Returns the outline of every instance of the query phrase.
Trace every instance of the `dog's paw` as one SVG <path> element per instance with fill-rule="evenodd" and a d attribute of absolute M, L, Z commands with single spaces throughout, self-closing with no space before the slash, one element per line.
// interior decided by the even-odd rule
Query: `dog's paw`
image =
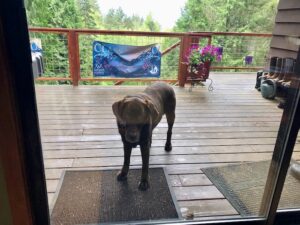
<path fill-rule="evenodd" d="M 150 187 L 148 180 L 142 180 L 142 182 L 141 180 L 138 187 L 140 189 L 138 190 L 145 191 Z"/>
<path fill-rule="evenodd" d="M 121 172 L 118 173 L 117 178 L 118 181 L 126 181 L 127 179 L 127 173 L 125 173 L 121 171 Z"/>
<path fill-rule="evenodd" d="M 166 144 L 165 147 L 165 151 L 170 152 L 172 149 L 172 144 Z"/>

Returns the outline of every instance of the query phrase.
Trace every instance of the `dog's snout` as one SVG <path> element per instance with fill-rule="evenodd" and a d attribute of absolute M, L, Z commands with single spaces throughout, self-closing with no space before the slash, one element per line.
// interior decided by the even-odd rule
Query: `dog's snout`
<path fill-rule="evenodd" d="M 137 138 L 137 134 L 129 134 L 129 138 L 135 140 Z"/>
<path fill-rule="evenodd" d="M 139 129 L 135 126 L 127 126 L 126 132 L 125 134 L 125 138 L 128 142 L 133 143 L 135 143 L 139 141 L 140 136 L 139 132 L 140 133 Z"/>
<path fill-rule="evenodd" d="M 127 141 L 133 143 L 138 142 L 139 141 L 139 137 L 138 133 L 134 133 L 136 132 L 132 133 L 127 133 L 126 136 L 125 135 Z"/>

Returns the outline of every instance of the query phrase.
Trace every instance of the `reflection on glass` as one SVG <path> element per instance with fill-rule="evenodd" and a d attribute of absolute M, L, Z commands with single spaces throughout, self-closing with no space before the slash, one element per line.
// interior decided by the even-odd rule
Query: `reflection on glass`
<path fill-rule="evenodd" d="M 105 41 L 114 40 L 119 43 L 141 44 L 158 43 L 170 52 L 181 43 L 177 36 L 149 37 L 143 33 L 134 37 L 116 34 L 83 33 L 79 31 L 67 30 L 56 32 L 49 30 L 42 32 L 36 30 L 31 32 L 31 38 L 41 42 L 39 54 L 33 53 L 33 66 L 36 70 L 36 76 L 46 84 L 36 85 L 36 91 L 45 164 L 50 210 L 59 213 L 59 221 L 71 216 L 73 221 L 82 220 L 97 224 L 104 214 L 110 220 L 105 222 L 151 220 L 156 210 L 163 211 L 166 205 L 164 198 L 169 193 L 173 205 L 179 208 L 179 215 L 175 220 L 210 220 L 238 218 L 265 218 L 268 214 L 277 172 L 283 155 L 281 151 L 283 134 L 277 131 L 287 122 L 282 116 L 282 112 L 287 109 L 287 98 L 295 73 L 295 58 L 273 56 L 268 58 L 263 70 L 257 72 L 257 76 L 252 72 L 243 73 L 231 72 L 208 72 L 214 86 L 213 93 L 208 90 L 209 82 L 199 82 L 191 89 L 174 86 L 176 97 L 176 117 L 173 130 L 172 151 L 168 152 L 164 151 L 168 122 L 165 117 L 154 130 L 150 155 L 150 167 L 165 167 L 157 176 L 150 175 L 150 191 L 141 192 L 137 189 L 140 175 L 135 169 L 141 169 L 142 161 L 139 147 L 132 150 L 128 180 L 120 183 L 116 177 L 123 164 L 123 147 L 112 110 L 112 104 L 127 95 L 137 95 L 147 86 L 134 81 L 125 87 L 114 86 L 110 80 L 96 86 L 91 83 L 92 56 L 88 50 L 94 39 Z M 248 57 L 247 64 L 261 66 L 267 50 L 252 52 L 260 47 L 260 41 L 265 46 L 271 40 L 268 36 L 257 42 L 251 37 L 230 36 L 226 35 L 221 41 L 217 38 L 212 40 L 216 46 L 224 45 L 223 51 L 222 66 L 229 66 L 225 63 L 243 63 L 241 53 Z M 279 208 L 299 208 L 299 186 L 300 169 L 298 151 L 300 146 L 296 145 L 292 165 L 288 174 Z M 180 54 L 178 48 L 175 54 L 163 59 L 162 70 L 165 78 L 177 78 Z M 75 79 L 87 78 L 79 82 L 80 88 L 71 88 L 66 84 L 73 79 L 67 76 L 69 70 L 80 76 Z M 148 206 L 151 215 L 147 218 L 130 216 L 122 207 L 134 213 L 143 212 Z M 240 45 L 236 48 L 232 43 L 233 38 Z M 79 53 L 77 62 L 71 53 Z M 43 55 L 43 65 L 36 59 Z M 83 171 L 68 175 L 74 169 Z M 53 221 L 58 221 L 55 212 L 52 216 Z M 164 183 L 164 191 L 160 189 L 160 183 Z M 115 78 L 116 84 L 123 84 Z M 148 194 L 155 191 L 155 197 Z M 166 221 L 171 218 L 160 217 Z M 88 195 L 94 202 L 87 200 Z M 38 69 L 42 65 L 43 73 Z M 68 181 L 70 186 L 63 186 Z M 102 190 L 113 195 L 104 194 Z M 63 194 L 61 201 L 58 196 Z M 199 41 L 204 42 L 204 38 Z"/>
<path fill-rule="evenodd" d="M 300 182 L 297 178 L 299 173 L 299 169 L 297 161 L 298 159 L 297 151 L 293 152 L 294 144 L 296 150 L 297 146 L 296 140 L 299 128 L 297 122 L 299 98 L 299 83 L 300 79 L 299 74 L 300 69 L 299 65 L 300 59 L 300 52 L 295 50 L 294 54 L 297 59 L 291 58 L 283 58 L 282 65 L 284 74 L 281 77 L 280 75 L 271 82 L 276 88 L 276 98 L 280 100 L 278 107 L 284 110 L 278 134 L 272 159 L 262 204 L 261 212 L 266 212 L 270 207 L 272 211 L 277 209 L 279 210 L 291 208 L 297 208 L 299 196 L 299 186 Z M 267 205 L 270 199 L 272 199 L 271 205 Z M 290 165 L 291 158 L 295 158 L 294 159 Z M 295 49 L 297 49 L 298 45 L 294 45 Z M 270 196 L 274 193 L 273 197 Z M 290 38 L 286 40 L 292 40 Z M 285 182 L 283 187 L 284 180 Z"/>
<path fill-rule="evenodd" d="M 287 175 L 284 185 L 280 200 L 278 210 L 296 209 L 300 209 L 300 166 L 299 159 L 300 161 L 299 154 L 299 138 L 297 138 L 294 148 L 291 161 Z M 299 61 L 300 57 L 298 52 L 297 61 L 294 61 L 294 65 L 293 69 L 289 74 L 288 81 L 282 82 L 281 87 L 287 92 L 291 95 L 285 95 L 282 99 L 280 105 L 286 110 L 293 110 L 291 109 L 296 106 L 293 105 L 287 106 L 287 98 L 291 98 L 293 93 L 297 91 L 296 84 L 299 83 L 300 77 L 299 69 L 300 69 L 299 65 Z M 299 38 L 291 37 L 290 36 L 289 40 L 293 45 L 299 44 Z"/>

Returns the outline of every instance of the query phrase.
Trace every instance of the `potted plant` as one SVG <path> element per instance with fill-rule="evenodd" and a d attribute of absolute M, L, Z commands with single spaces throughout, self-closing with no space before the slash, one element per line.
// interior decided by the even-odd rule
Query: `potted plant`
<path fill-rule="evenodd" d="M 192 45 L 188 52 L 187 56 L 186 56 L 188 68 L 189 75 L 191 80 L 195 80 L 204 81 L 208 78 L 209 74 L 210 67 L 212 62 L 216 60 L 219 61 L 222 59 L 222 48 L 213 46 L 214 45 L 208 45 L 201 48 L 197 45 Z"/>

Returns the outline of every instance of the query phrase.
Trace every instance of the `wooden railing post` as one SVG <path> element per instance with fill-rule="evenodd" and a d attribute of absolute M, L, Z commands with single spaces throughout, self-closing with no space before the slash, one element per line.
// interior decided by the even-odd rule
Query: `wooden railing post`
<path fill-rule="evenodd" d="M 187 62 L 186 55 L 187 54 L 190 47 L 194 44 L 199 44 L 200 37 L 196 36 L 190 36 L 189 34 L 182 36 L 180 47 L 179 67 L 178 70 L 178 79 L 179 85 L 180 87 L 184 87 L 186 80 L 187 75 L 188 77 L 188 67 L 185 63 Z"/>
<path fill-rule="evenodd" d="M 188 74 L 187 68 L 188 68 L 186 64 L 183 64 L 187 62 L 186 55 L 191 43 L 191 39 L 190 39 L 189 35 L 184 35 L 181 39 L 180 48 L 180 52 L 178 70 L 178 80 L 180 88 L 185 86 L 186 78 Z"/>
<path fill-rule="evenodd" d="M 80 65 L 79 46 L 78 33 L 75 32 L 77 31 L 71 30 L 68 33 L 68 43 L 69 61 L 69 72 L 72 79 L 72 82 L 73 86 L 78 86 L 80 78 Z"/>

